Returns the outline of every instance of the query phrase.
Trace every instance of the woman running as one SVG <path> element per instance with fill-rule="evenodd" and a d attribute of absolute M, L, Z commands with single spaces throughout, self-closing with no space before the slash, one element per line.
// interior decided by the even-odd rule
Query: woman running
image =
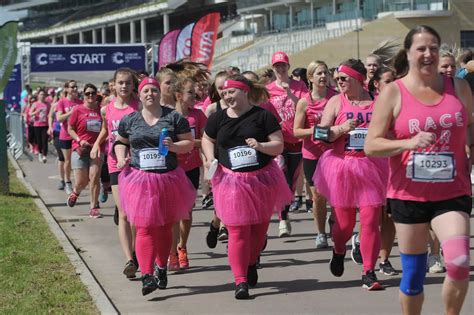
<path fill-rule="evenodd" d="M 272 65 L 276 76 L 276 80 L 266 86 L 267 89 L 270 94 L 270 101 L 278 112 L 282 120 L 282 131 L 284 138 L 284 150 L 282 154 L 284 161 L 284 172 L 290 189 L 294 192 L 296 188 L 296 182 L 301 172 L 302 160 L 302 142 L 293 135 L 293 128 L 296 109 L 296 104 L 308 90 L 303 81 L 297 81 L 290 78 L 289 73 L 290 64 L 287 54 L 283 52 L 275 52 L 272 57 Z M 279 231 L 279 237 L 291 236 L 291 225 L 288 214 L 290 206 L 289 203 L 282 210 L 280 218 Z"/>
<path fill-rule="evenodd" d="M 265 91 L 264 86 L 255 84 L 240 75 L 233 75 L 226 80 L 223 87 L 223 96 L 228 108 L 211 115 L 206 126 L 202 144 L 208 162 L 207 167 L 217 159 L 219 165 L 212 179 L 216 212 L 226 226 L 229 232 L 228 255 L 236 286 L 235 299 L 248 299 L 249 289 L 257 284 L 258 278 L 256 265 L 258 257 L 265 243 L 267 230 L 272 213 L 280 211 L 283 206 L 291 201 L 292 195 L 285 181 L 284 175 L 272 159 L 283 151 L 283 139 L 279 124 L 271 113 L 255 105 Z"/>
<path fill-rule="evenodd" d="M 330 262 L 330 270 L 334 276 L 339 277 L 344 274 L 344 259 L 346 251 L 346 243 L 351 237 L 356 221 L 356 209 L 360 208 L 361 242 L 360 247 L 363 259 L 363 265 L 362 286 L 368 290 L 379 290 L 383 288 L 378 281 L 374 270 L 380 249 L 380 237 L 379 224 L 381 211 L 386 197 L 387 169 L 387 161 L 383 159 L 366 157 L 363 151 L 364 141 L 371 118 L 374 101 L 372 95 L 364 89 L 364 81 L 366 77 L 366 69 L 360 60 L 350 59 L 339 65 L 337 81 L 340 87 L 341 94 L 332 97 L 325 107 L 319 127 L 329 128 L 326 141 L 334 142 L 334 148 L 323 153 L 319 160 L 313 180 L 318 190 L 329 202 L 333 209 L 334 224 L 332 228 L 332 236 L 334 243 L 333 256 Z"/>
<path fill-rule="evenodd" d="M 100 173 L 103 160 L 101 156 L 91 158 L 90 154 L 92 147 L 100 133 L 102 121 L 100 113 L 100 108 L 97 99 L 97 88 L 92 84 L 89 83 L 84 86 L 84 104 L 73 108 L 68 120 L 68 130 L 69 136 L 73 139 L 72 148 L 71 162 L 75 177 L 75 184 L 73 190 L 67 200 L 68 207 L 74 207 L 81 192 L 89 185 L 90 193 L 90 210 L 89 214 L 91 218 L 98 218 L 103 217 L 97 207 L 100 184 Z"/>
<path fill-rule="evenodd" d="M 436 31 L 428 26 L 421 25 L 414 28 L 406 35 L 403 48 L 397 56 L 395 62 L 396 73 L 402 78 L 387 86 L 381 93 L 377 100 L 365 147 L 368 156 L 389 157 L 390 176 L 387 196 L 396 228 L 403 272 L 399 295 L 403 314 L 420 314 L 424 299 L 423 288 L 426 271 L 428 238 L 430 226 L 441 241 L 447 272 L 442 291 L 445 314 L 460 314 L 469 284 L 469 248 L 471 197 L 470 167 L 465 148 L 466 143 L 471 147 L 470 157 L 473 152 L 468 136 L 472 136 L 472 95 L 469 87 L 465 81 L 447 77 L 438 73 L 440 37 Z M 386 138 L 388 132 L 394 136 Z"/>
<path fill-rule="evenodd" d="M 45 163 L 47 162 L 48 144 L 48 116 L 50 105 L 45 101 L 46 93 L 43 89 L 40 89 L 37 96 L 37 101 L 32 104 L 30 110 L 30 115 L 33 119 L 33 125 L 34 129 L 35 141 L 38 146 L 39 153 L 38 158 L 40 162 Z"/>
<path fill-rule="evenodd" d="M 313 200 L 313 215 L 317 233 L 315 241 L 316 248 L 328 248 L 327 236 L 325 230 L 327 212 L 326 205 L 326 199 L 318 193 L 312 178 L 321 155 L 329 148 L 328 144 L 313 139 L 314 131 L 314 126 L 320 123 L 323 111 L 329 99 L 338 93 L 328 87 L 328 68 L 324 61 L 313 61 L 308 66 L 307 71 L 311 89 L 311 92 L 307 93 L 303 97 L 297 104 L 294 125 L 294 135 L 299 138 L 303 138 L 303 146 L 302 150 L 303 160 L 303 169 L 306 180 L 309 184 L 311 193 Z"/>
<path fill-rule="evenodd" d="M 63 153 L 64 159 L 64 168 L 65 190 L 66 194 L 70 195 L 73 191 L 71 180 L 71 157 L 72 139 L 68 132 L 68 119 L 72 113 L 72 109 L 76 106 L 81 104 L 81 101 L 79 100 L 77 91 L 78 87 L 76 81 L 70 80 L 65 84 L 66 92 L 66 97 L 59 100 L 56 109 L 56 118 L 61 124 L 61 128 L 59 136 L 59 145 Z"/>
<path fill-rule="evenodd" d="M 117 135 L 119 123 L 123 117 L 138 110 L 139 102 L 135 97 L 133 91 L 138 84 L 135 72 L 131 69 L 127 68 L 120 68 L 115 72 L 113 81 L 114 83 L 113 90 L 116 91 L 116 97 L 110 100 L 108 104 L 101 109 L 101 113 L 103 121 L 100 134 L 91 151 L 91 157 L 94 158 L 100 156 L 102 144 L 107 140 L 108 144 L 107 161 L 107 166 L 109 170 L 112 192 L 118 215 L 118 235 L 122 250 L 127 260 L 124 268 L 123 273 L 127 278 L 134 278 L 138 267 L 133 256 L 134 248 L 134 232 L 126 216 L 120 203 L 119 188 L 118 178 L 121 170 L 117 166 L 117 159 L 112 149 Z"/>
<path fill-rule="evenodd" d="M 117 158 L 117 167 L 122 170 L 119 176 L 119 184 L 120 203 L 131 225 L 136 227 L 136 239 L 135 244 L 137 256 L 142 275 L 142 294 L 146 295 L 159 288 L 164 289 L 167 285 L 167 263 L 172 243 L 172 226 L 180 220 L 189 218 L 189 211 L 192 207 L 197 193 L 182 169 L 177 166 L 177 154 L 181 154 L 191 151 L 193 147 L 193 139 L 188 122 L 182 115 L 168 107 L 160 105 L 160 93 L 158 81 L 152 78 L 144 78 L 138 88 L 143 110 L 126 115 L 120 122 L 114 147 Z M 160 154 L 159 149 L 163 144 L 169 151 L 166 155 Z M 153 266 L 157 259 L 157 277 L 153 276 Z M 165 128 L 168 134 L 165 139 L 161 139 L 160 134 L 165 134 Z M 126 167 L 129 160 L 131 165 Z"/>

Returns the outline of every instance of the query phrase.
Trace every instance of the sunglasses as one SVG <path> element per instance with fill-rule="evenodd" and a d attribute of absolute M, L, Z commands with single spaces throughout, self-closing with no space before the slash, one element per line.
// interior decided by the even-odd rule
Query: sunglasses
<path fill-rule="evenodd" d="M 87 96 L 96 96 L 97 94 L 97 92 L 85 92 L 84 95 Z"/>
<path fill-rule="evenodd" d="M 335 80 L 338 81 L 345 82 L 349 80 L 349 77 L 341 76 L 340 77 L 336 77 Z"/>

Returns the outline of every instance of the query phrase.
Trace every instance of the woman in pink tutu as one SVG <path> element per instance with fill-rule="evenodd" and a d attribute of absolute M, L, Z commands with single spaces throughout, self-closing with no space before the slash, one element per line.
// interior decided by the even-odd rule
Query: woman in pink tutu
<path fill-rule="evenodd" d="M 266 92 L 264 86 L 253 83 L 241 75 L 233 75 L 226 80 L 223 87 L 223 96 L 228 108 L 213 114 L 209 117 L 202 143 L 202 147 L 207 160 L 207 167 L 214 164 L 217 157 L 218 165 L 212 180 L 214 203 L 217 215 L 227 227 L 229 234 L 228 255 L 236 286 L 235 299 L 245 299 L 249 297 L 248 288 L 256 285 L 258 278 L 256 265 L 258 256 L 264 244 L 269 223 L 272 213 L 278 213 L 282 207 L 291 201 L 292 194 L 286 183 L 284 175 L 272 159 L 283 151 L 283 138 L 280 127 L 275 117 L 269 112 L 255 105 Z"/>
<path fill-rule="evenodd" d="M 132 113 L 124 117 L 119 124 L 118 133 L 114 146 L 117 157 L 117 167 L 124 170 L 119 174 L 119 192 L 121 204 L 129 222 L 136 227 L 136 252 L 142 275 L 142 294 L 147 295 L 158 288 L 163 289 L 167 287 L 167 262 L 172 242 L 172 230 L 173 224 L 182 219 L 187 219 L 195 199 L 196 193 L 194 188 L 182 169 L 177 166 L 177 154 L 189 152 L 193 147 L 193 139 L 189 124 L 182 115 L 170 108 L 160 105 L 160 95 L 159 84 L 155 79 L 145 78 L 140 84 L 138 90 L 143 107 L 142 111 Z M 160 140 L 168 148 L 169 152 L 160 154 L 159 149 Z M 158 267 L 157 277 L 153 277 L 153 264 L 156 258 Z M 168 131 L 168 136 L 164 139 L 160 139 L 160 135 L 165 127 Z M 126 156 L 130 149 L 130 162 Z M 124 168 L 129 162 L 129 166 Z"/>
<path fill-rule="evenodd" d="M 346 249 L 346 242 L 351 238 L 356 219 L 356 209 L 359 208 L 361 229 L 361 251 L 363 259 L 363 271 L 362 279 L 363 287 L 369 290 L 383 289 L 375 274 L 374 269 L 380 248 L 380 241 L 379 220 L 383 204 L 385 203 L 388 168 L 386 159 L 370 158 L 365 156 L 363 149 L 368 127 L 370 123 L 374 101 L 372 95 L 364 89 L 364 82 L 366 75 L 366 70 L 361 60 L 349 59 L 339 66 L 337 79 L 341 94 L 332 97 L 328 102 L 324 110 L 319 128 L 329 127 L 327 141 L 334 142 L 333 149 L 326 151 L 321 157 L 317 166 L 314 178 L 315 185 L 321 194 L 325 196 L 334 209 L 334 217 L 335 223 L 332 229 L 332 235 L 334 243 L 333 256 L 330 262 L 330 269 L 333 275 L 340 277 L 344 271 L 344 260 Z"/>

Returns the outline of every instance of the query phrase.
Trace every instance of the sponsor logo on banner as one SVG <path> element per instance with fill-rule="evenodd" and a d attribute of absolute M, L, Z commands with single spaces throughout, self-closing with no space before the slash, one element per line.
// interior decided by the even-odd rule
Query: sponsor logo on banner
<path fill-rule="evenodd" d="M 178 36 L 176 46 L 176 60 L 184 59 L 185 58 L 189 58 L 191 55 L 191 38 L 193 30 L 195 23 L 191 23 L 181 30 Z"/>
<path fill-rule="evenodd" d="M 129 67 L 136 70 L 141 70 L 146 68 L 146 62 L 145 47 L 142 45 L 129 45 L 125 46 L 107 45 L 82 45 L 74 46 L 50 45 L 48 46 L 32 46 L 31 51 L 31 72 L 79 71 L 113 71 L 120 67 Z"/>
<path fill-rule="evenodd" d="M 207 65 L 210 69 L 212 65 L 213 57 L 214 53 L 215 43 L 217 39 L 217 35 L 220 22 L 220 13 L 210 13 L 199 20 L 196 24 L 193 29 L 192 35 L 192 39 L 191 60 L 193 61 L 202 63 Z"/>
<path fill-rule="evenodd" d="M 177 61 L 176 60 L 176 46 L 177 38 L 181 30 L 173 30 L 164 35 L 160 41 L 159 46 L 159 58 L 158 56 L 159 64 L 159 69 L 167 64 Z"/>

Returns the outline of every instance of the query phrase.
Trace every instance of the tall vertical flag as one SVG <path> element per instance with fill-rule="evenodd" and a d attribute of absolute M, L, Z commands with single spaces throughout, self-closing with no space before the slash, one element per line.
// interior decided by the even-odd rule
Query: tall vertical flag
<path fill-rule="evenodd" d="M 212 64 L 215 45 L 217 38 L 220 21 L 220 13 L 211 13 L 199 19 L 193 29 L 192 35 L 192 39 L 191 60 L 193 61 L 202 63 L 207 65 L 210 70 Z"/>
<path fill-rule="evenodd" d="M 159 45 L 158 59 L 159 63 L 159 69 L 167 64 L 177 61 L 176 60 L 176 44 L 178 35 L 180 32 L 180 30 L 174 30 L 165 34 L 161 39 Z"/>
<path fill-rule="evenodd" d="M 11 73 L 15 64 L 16 59 L 17 55 L 17 35 L 18 23 L 15 21 L 10 21 L 0 26 L 0 93 L 2 93 L 9 79 Z"/>
<path fill-rule="evenodd" d="M 191 37 L 192 33 L 195 23 L 191 23 L 182 29 L 178 36 L 177 40 L 176 49 L 176 60 L 190 58 L 191 54 Z"/>

